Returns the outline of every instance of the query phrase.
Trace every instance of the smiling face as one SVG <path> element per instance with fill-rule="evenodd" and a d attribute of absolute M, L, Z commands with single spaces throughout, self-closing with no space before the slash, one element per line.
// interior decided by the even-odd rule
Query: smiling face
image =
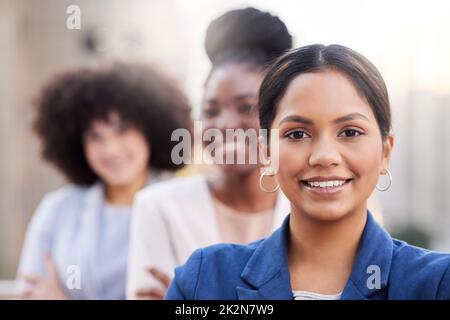
<path fill-rule="evenodd" d="M 84 147 L 87 160 L 92 169 L 107 186 L 115 187 L 127 186 L 142 178 L 146 174 L 148 167 L 150 151 L 147 141 L 141 131 L 135 128 L 126 126 L 117 114 L 111 113 L 107 122 L 100 120 L 94 121 L 84 135 Z"/>
<path fill-rule="evenodd" d="M 279 170 L 277 176 L 281 188 L 292 204 L 292 210 L 316 220 L 331 221 L 340 219 L 349 214 L 366 210 L 366 202 L 376 185 L 379 175 L 384 173 L 387 168 L 394 138 L 389 135 L 383 143 L 380 130 L 371 107 L 355 88 L 346 76 L 335 70 L 326 70 L 319 72 L 302 74 L 293 79 L 280 102 L 271 129 L 279 129 Z"/>
<path fill-rule="evenodd" d="M 229 63 L 214 69 L 205 87 L 205 91 L 202 108 L 202 113 L 203 127 L 204 131 L 211 129 L 217 129 L 221 131 L 225 141 L 225 135 L 226 129 L 241 129 L 246 130 L 251 129 L 255 130 L 255 138 L 260 125 L 254 108 L 257 103 L 258 92 L 263 76 L 261 73 L 250 68 L 244 63 Z M 247 160 L 249 148 L 248 145 L 233 143 L 216 144 L 217 152 L 231 153 L 237 160 L 237 152 L 244 152 Z M 259 166 L 248 164 L 229 164 L 219 166 L 224 170 L 236 173 L 247 173 L 255 170 Z M 257 140 L 254 140 L 255 146 L 257 146 Z"/>

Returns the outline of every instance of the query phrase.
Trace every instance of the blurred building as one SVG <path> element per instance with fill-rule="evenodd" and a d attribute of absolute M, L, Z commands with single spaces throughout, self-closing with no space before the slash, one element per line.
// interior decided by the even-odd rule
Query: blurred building
<path fill-rule="evenodd" d="M 431 236 L 431 248 L 450 252 L 450 186 L 448 182 L 450 178 L 450 95 L 444 96 L 431 92 L 411 92 L 408 96 L 392 98 L 392 104 L 394 120 L 394 132 L 396 140 L 392 164 L 393 183 L 391 188 L 388 192 L 380 193 L 388 229 L 393 230 L 400 230 L 413 225 Z"/>

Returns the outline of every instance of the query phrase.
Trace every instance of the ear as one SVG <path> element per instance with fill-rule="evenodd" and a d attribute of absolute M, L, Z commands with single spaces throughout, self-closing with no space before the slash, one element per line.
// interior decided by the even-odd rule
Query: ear
<path fill-rule="evenodd" d="M 391 134 L 389 134 L 383 143 L 383 144 L 382 165 L 380 174 L 385 174 L 387 169 L 389 168 L 389 165 L 392 152 L 394 145 L 394 136 Z"/>

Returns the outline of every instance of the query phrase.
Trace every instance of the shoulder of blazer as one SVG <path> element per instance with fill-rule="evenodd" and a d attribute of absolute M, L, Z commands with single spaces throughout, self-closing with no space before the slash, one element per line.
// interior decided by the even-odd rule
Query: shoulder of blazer
<path fill-rule="evenodd" d="M 142 198 L 152 197 L 153 199 L 161 197 L 173 199 L 190 199 L 194 196 L 195 199 L 198 199 L 198 193 L 206 190 L 206 181 L 204 176 L 200 175 L 190 177 L 174 178 L 154 183 L 144 188 L 137 193 L 137 197 Z"/>
<path fill-rule="evenodd" d="M 410 245 L 403 241 L 393 239 L 394 247 L 392 267 L 392 277 L 395 282 L 401 282 L 412 291 L 417 287 L 417 292 L 420 296 L 417 298 L 438 299 L 450 299 L 450 254 L 432 251 Z"/>
<path fill-rule="evenodd" d="M 214 294 L 220 291 L 224 291 L 227 286 L 234 292 L 236 282 L 240 280 L 240 275 L 259 244 L 264 240 L 262 239 L 246 245 L 234 244 L 218 244 L 209 246 L 205 248 L 197 249 L 190 257 L 185 264 L 175 269 L 175 276 L 173 285 L 176 289 L 186 299 L 202 299 L 206 295 L 214 296 Z M 177 299 L 169 294 L 167 299 Z"/>
<path fill-rule="evenodd" d="M 196 291 L 197 284 L 199 280 L 200 270 L 203 256 L 202 249 L 198 249 L 194 251 L 184 265 L 180 266 L 175 269 L 175 274 L 174 278 L 169 287 L 165 299 L 172 300 L 191 300 L 195 299 Z"/>
<path fill-rule="evenodd" d="M 208 189 L 205 177 L 200 175 L 186 178 L 177 178 L 155 183 L 139 191 L 135 197 L 133 207 L 135 212 L 139 212 L 147 216 L 151 216 L 170 221 L 184 228 L 191 228 L 196 227 L 203 231 L 207 230 L 212 241 L 207 243 L 217 243 L 215 230 L 211 228 L 205 228 L 205 226 L 214 226 L 215 222 L 214 209 L 212 199 Z"/>

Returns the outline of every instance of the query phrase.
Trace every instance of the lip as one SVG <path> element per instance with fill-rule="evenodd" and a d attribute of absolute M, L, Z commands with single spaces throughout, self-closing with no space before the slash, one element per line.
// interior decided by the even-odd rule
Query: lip
<path fill-rule="evenodd" d="M 316 176 L 311 178 L 305 179 L 300 181 L 300 184 L 306 189 L 314 194 L 324 196 L 333 195 L 333 196 L 338 194 L 342 192 L 353 180 L 353 178 L 346 178 L 337 176 L 323 177 Z M 307 184 L 307 182 L 316 181 L 330 181 L 333 180 L 344 180 L 346 181 L 343 185 L 339 186 L 334 186 L 322 188 L 316 187 L 312 187 Z"/>
<path fill-rule="evenodd" d="M 128 159 L 124 158 L 120 159 L 111 161 L 108 161 L 104 164 L 111 170 L 120 170 L 125 166 L 127 165 L 128 161 Z"/>
<path fill-rule="evenodd" d="M 309 178 L 300 180 L 303 181 L 307 182 L 316 181 L 323 181 L 340 180 L 349 180 L 352 178 L 347 178 L 339 176 L 334 176 L 326 177 L 320 176 L 317 176 Z"/>

